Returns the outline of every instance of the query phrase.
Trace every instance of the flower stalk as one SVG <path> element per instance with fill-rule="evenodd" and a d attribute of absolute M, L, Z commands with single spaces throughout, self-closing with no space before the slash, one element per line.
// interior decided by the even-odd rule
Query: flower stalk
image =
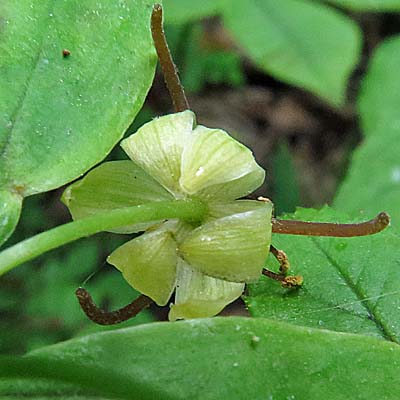
<path fill-rule="evenodd" d="M 85 237 L 101 232 L 117 228 L 127 224 L 133 224 L 165 219 L 178 218 L 191 222 L 201 220 L 206 212 L 206 207 L 201 201 L 194 199 L 188 199 L 184 200 L 177 200 L 154 202 L 136 206 L 117 209 L 96 214 L 96 215 L 80 219 L 57 227 L 34 236 L 8 248 L 0 253 L 0 276 L 13 268 L 42 254 L 56 248 L 79 239 Z"/>

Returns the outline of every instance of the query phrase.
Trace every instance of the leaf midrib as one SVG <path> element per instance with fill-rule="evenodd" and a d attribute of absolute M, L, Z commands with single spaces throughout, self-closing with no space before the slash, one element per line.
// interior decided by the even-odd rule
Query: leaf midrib
<path fill-rule="evenodd" d="M 4 142 L 3 146 L 0 150 L 0 158 L 6 158 L 7 154 L 7 150 L 11 140 L 14 130 L 15 124 L 18 119 L 29 90 L 33 77 L 38 67 L 40 58 L 43 51 L 44 40 L 45 36 L 45 31 L 43 31 L 40 40 L 40 44 L 37 49 L 37 53 L 35 58 L 33 62 L 33 67 L 30 72 L 26 80 L 22 94 L 19 98 L 19 100 L 14 111 L 11 115 L 10 122 L 10 127 L 8 131 L 6 129 L 6 138 Z M 52 13 L 54 6 L 54 0 L 50 0 L 49 3 L 46 15 L 47 15 L 47 20 L 51 20 L 50 14 Z M 46 18 L 42 19 L 46 21 Z M 50 23 L 47 25 L 50 26 Z"/>
<path fill-rule="evenodd" d="M 369 315 L 372 317 L 372 322 L 374 322 L 376 326 L 386 340 L 398 343 L 397 339 L 387 330 L 384 322 L 374 312 L 375 307 L 371 304 L 370 300 L 363 295 L 357 286 L 334 259 L 325 249 L 321 246 L 316 238 L 311 238 L 315 246 L 322 252 L 329 262 L 334 268 L 340 277 L 343 279 L 347 286 L 353 293 L 359 301 L 362 307 L 364 307 Z"/>

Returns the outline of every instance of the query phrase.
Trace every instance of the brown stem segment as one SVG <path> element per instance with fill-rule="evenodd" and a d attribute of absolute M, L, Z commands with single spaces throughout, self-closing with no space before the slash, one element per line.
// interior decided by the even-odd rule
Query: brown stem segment
<path fill-rule="evenodd" d="M 126 306 L 115 311 L 109 312 L 97 307 L 88 291 L 86 289 L 79 287 L 75 293 L 81 307 L 89 319 L 98 324 L 103 325 L 109 325 L 118 324 L 127 320 L 137 315 L 141 311 L 150 305 L 153 301 L 147 296 L 141 295 L 129 304 Z"/>
<path fill-rule="evenodd" d="M 383 211 L 372 220 L 360 223 L 348 224 L 326 223 L 307 222 L 301 221 L 272 219 L 272 232 L 277 233 L 286 234 L 313 236 L 349 237 L 364 236 L 378 233 L 387 227 L 390 223 L 390 218 L 388 214 Z"/>
<path fill-rule="evenodd" d="M 163 12 L 161 4 L 154 4 L 151 20 L 151 27 L 152 35 L 165 82 L 169 92 L 176 112 L 179 112 L 190 109 L 189 105 L 178 75 L 177 69 L 173 61 L 165 36 L 163 28 Z"/>

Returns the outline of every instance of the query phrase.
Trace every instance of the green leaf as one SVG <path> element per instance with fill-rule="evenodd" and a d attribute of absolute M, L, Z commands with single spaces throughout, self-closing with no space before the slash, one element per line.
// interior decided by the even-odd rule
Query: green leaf
<path fill-rule="evenodd" d="M 283 235 L 273 235 L 272 242 L 274 246 L 285 251 L 289 257 L 294 273 L 304 275 L 304 285 L 300 290 L 289 291 L 280 287 L 278 283 L 265 278 L 254 284 L 249 286 L 249 295 L 246 300 L 252 316 L 279 319 L 295 324 L 344 332 L 350 332 L 381 337 L 398 342 L 400 341 L 400 239 L 390 229 L 375 235 L 356 238 L 325 238 Z M 326 207 L 320 211 L 301 209 L 293 215 L 294 219 L 312 221 L 351 222 L 347 217 Z M 275 265 L 270 255 L 267 264 L 271 269 Z"/>
<path fill-rule="evenodd" d="M 365 215 L 373 215 L 384 210 L 392 216 L 392 224 L 396 231 L 400 232 L 400 210 L 399 206 L 400 192 L 400 120 L 399 116 L 400 102 L 400 77 L 398 71 L 398 67 L 400 63 L 400 35 L 387 41 L 379 47 L 373 58 L 367 74 L 363 82 L 359 102 L 362 127 L 366 138 L 361 146 L 354 152 L 349 172 L 340 189 L 334 203 L 337 208 L 344 210 L 352 215 L 357 215 L 361 212 Z"/>
<path fill-rule="evenodd" d="M 323 398 L 336 399 L 347 398 L 349 393 L 356 393 L 358 398 L 368 400 L 382 399 L 397 400 L 400 387 L 400 347 L 391 343 L 363 336 L 315 330 L 261 319 L 237 318 L 215 318 L 175 323 L 158 323 L 88 336 L 45 348 L 18 359 L 0 359 L 0 372 L 3 382 L 10 376 L 55 379 L 76 385 L 77 390 L 97 391 L 98 395 L 130 399 L 243 399 L 314 399 Z"/>
<path fill-rule="evenodd" d="M 400 0 L 322 0 L 327 2 L 356 11 L 384 12 L 396 11 L 400 10 Z"/>
<path fill-rule="evenodd" d="M 326 6 L 303 0 L 234 0 L 225 0 L 223 13 L 224 23 L 251 58 L 268 73 L 281 80 L 308 90 L 336 106 L 344 105 L 348 78 L 358 61 L 361 48 L 361 37 L 359 28 L 351 19 Z"/>
<path fill-rule="evenodd" d="M 17 224 L 20 215 L 22 203 L 22 198 L 19 194 L 2 190 L 0 190 L 0 246 L 7 240 L 14 230 Z"/>
<path fill-rule="evenodd" d="M 4 380 L 0 381 L 0 394 L 5 394 L 4 400 L 22 400 L 20 398 L 34 400 L 109 400 L 103 396 L 99 396 L 87 390 L 82 389 L 70 384 L 52 382 L 47 380 L 33 379 L 13 379 L 11 380 Z"/>
<path fill-rule="evenodd" d="M 152 0 L 134 0 L 115 2 L 100 0 L 57 2 L 49 1 L 33 2 L 29 0 L 15 1 L 2 1 L 0 8 L 2 17 L 0 47 L 2 54 L 0 65 L 1 70 L 0 83 L 2 90 L 0 96 L 0 187 L 10 191 L 16 191 L 24 196 L 50 190 L 76 178 L 105 157 L 126 130 L 141 107 L 152 81 L 156 59 L 149 28 Z M 68 49 L 71 55 L 63 57 L 63 49 Z"/>
<path fill-rule="evenodd" d="M 218 1 L 214 0 L 204 0 L 192 3 L 189 5 L 186 0 L 163 0 L 163 6 L 165 10 L 165 24 L 182 24 L 190 22 L 206 17 L 216 15 L 218 12 L 219 6 Z"/>

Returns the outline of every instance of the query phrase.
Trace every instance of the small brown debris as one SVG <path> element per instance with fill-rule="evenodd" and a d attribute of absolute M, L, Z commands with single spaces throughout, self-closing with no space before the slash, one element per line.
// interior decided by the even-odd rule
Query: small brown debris
<path fill-rule="evenodd" d="M 69 50 L 65 49 L 63 49 L 62 53 L 64 58 L 65 58 L 69 56 L 70 56 L 71 52 Z"/>

